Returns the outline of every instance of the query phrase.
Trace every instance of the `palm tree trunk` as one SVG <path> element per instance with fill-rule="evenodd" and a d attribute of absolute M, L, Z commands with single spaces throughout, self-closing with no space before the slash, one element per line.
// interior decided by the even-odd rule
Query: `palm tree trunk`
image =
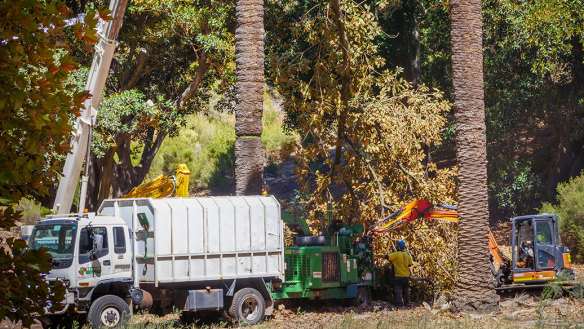
<path fill-rule="evenodd" d="M 236 161 L 235 165 L 236 195 L 261 194 L 263 175 L 263 149 L 261 139 L 257 138 L 240 138 L 244 137 L 261 137 L 262 129 L 264 70 L 264 47 L 263 0 L 236 0 L 236 14 L 237 24 L 235 33 L 236 47 L 236 71 L 235 104 L 236 120 L 235 129 L 238 139 L 236 143 L 235 152 Z"/>
<path fill-rule="evenodd" d="M 494 289 L 494 279 L 490 271 L 488 235 L 488 217 L 486 138 L 484 103 L 483 62 L 482 51 L 482 15 L 481 0 L 450 0 L 452 63 L 457 156 L 458 170 L 458 201 L 459 205 L 458 258 L 459 266 L 453 304 L 455 310 L 490 309 L 497 309 L 499 298 Z"/>

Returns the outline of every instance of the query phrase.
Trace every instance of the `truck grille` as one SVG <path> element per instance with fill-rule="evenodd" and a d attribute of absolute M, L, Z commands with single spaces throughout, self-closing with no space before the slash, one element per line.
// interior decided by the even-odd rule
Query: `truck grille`
<path fill-rule="evenodd" d="M 285 257 L 286 268 L 285 275 L 287 281 L 296 280 L 301 280 L 311 276 L 310 263 L 310 259 L 303 254 L 286 254 Z"/>
<path fill-rule="evenodd" d="M 340 273 L 339 252 L 322 252 L 322 277 L 323 283 L 340 282 Z"/>

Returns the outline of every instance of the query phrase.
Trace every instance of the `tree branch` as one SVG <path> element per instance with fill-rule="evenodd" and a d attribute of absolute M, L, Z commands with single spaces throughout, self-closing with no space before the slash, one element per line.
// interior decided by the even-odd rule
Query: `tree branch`
<path fill-rule="evenodd" d="M 125 78 L 124 81 L 123 85 L 121 89 L 123 90 L 127 90 L 132 89 L 135 85 L 143 70 L 146 62 L 147 56 L 148 54 L 146 49 L 144 48 L 140 48 L 137 57 L 135 69 L 133 71 L 130 77 L 126 82 Z"/>
<path fill-rule="evenodd" d="M 334 16 L 334 18 L 337 28 L 340 41 L 343 60 L 341 76 L 341 97 L 342 109 L 338 119 L 337 136 L 336 150 L 334 162 L 330 173 L 330 177 L 334 176 L 335 169 L 340 163 L 345 130 L 346 120 L 349 109 L 349 102 L 351 78 L 351 70 L 349 54 L 349 47 L 345 29 L 345 26 L 341 20 L 341 13 L 339 0 L 331 0 Z"/>
<path fill-rule="evenodd" d="M 206 51 L 202 48 L 201 55 L 198 59 L 198 66 L 197 71 L 195 77 L 189 86 L 185 90 L 180 97 L 180 98 L 175 101 L 175 105 L 180 109 L 183 109 L 187 102 L 196 92 L 208 67 Z"/>

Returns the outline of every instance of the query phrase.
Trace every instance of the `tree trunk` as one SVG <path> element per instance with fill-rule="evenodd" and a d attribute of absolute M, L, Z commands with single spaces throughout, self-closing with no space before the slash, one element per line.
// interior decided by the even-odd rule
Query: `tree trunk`
<path fill-rule="evenodd" d="M 336 166 L 340 165 L 342 153 L 342 149 L 346 125 L 346 119 L 350 109 L 349 104 L 351 81 L 351 71 L 349 49 L 349 45 L 346 34 L 344 22 L 342 21 L 342 17 L 339 0 L 332 0 L 331 2 L 340 43 L 343 61 L 341 74 L 341 102 L 342 108 L 338 119 L 336 151 L 332 170 L 331 171 L 331 178 L 334 173 Z"/>
<path fill-rule="evenodd" d="M 414 52 L 413 57 L 411 60 L 411 73 L 412 77 L 411 81 L 414 88 L 417 88 L 421 83 L 421 78 L 420 55 L 420 42 L 418 20 L 416 13 L 414 11 L 413 16 L 414 25 L 412 35 L 414 46 Z"/>
<path fill-rule="evenodd" d="M 237 195 L 260 195 L 263 185 L 263 156 L 263 147 L 261 139 L 257 137 L 243 137 L 237 139 L 235 145 L 235 164 L 236 186 L 236 191 Z"/>
<path fill-rule="evenodd" d="M 91 153 L 90 157 L 88 169 L 88 182 L 87 191 L 86 208 L 91 211 L 95 211 L 98 206 L 98 197 L 100 185 L 100 182 L 102 178 L 101 162 L 102 159 L 96 158 L 98 157 L 92 154 Z"/>
<path fill-rule="evenodd" d="M 262 130 L 264 71 L 264 49 L 263 0 L 236 0 L 236 15 L 237 25 L 235 33 L 236 49 L 236 66 L 235 109 L 236 115 L 235 132 L 238 137 L 253 136 L 261 136 Z M 263 179 L 263 149 L 261 139 L 257 138 L 239 138 L 236 142 L 235 151 L 236 162 L 235 166 L 236 194 L 240 195 L 261 194 Z"/>
<path fill-rule="evenodd" d="M 458 231 L 458 260 L 459 266 L 453 304 L 455 310 L 497 309 L 499 298 L 494 289 L 494 279 L 490 270 L 488 234 L 488 212 L 486 142 L 484 103 L 483 61 L 482 52 L 482 21 L 480 0 L 450 0 L 452 63 L 458 175 L 459 226 Z"/>
<path fill-rule="evenodd" d="M 127 193 L 140 184 L 148 172 L 154 158 L 158 151 L 160 146 L 167 135 L 159 132 L 157 134 L 154 127 L 149 127 L 146 139 L 144 142 L 144 148 L 141 155 L 140 162 L 134 167 L 131 159 L 131 138 L 125 138 L 122 143 L 118 145 L 116 152 L 119 159 L 118 163 L 114 165 L 113 174 L 113 178 L 111 182 L 112 188 L 112 194 L 114 198 L 120 197 Z"/>

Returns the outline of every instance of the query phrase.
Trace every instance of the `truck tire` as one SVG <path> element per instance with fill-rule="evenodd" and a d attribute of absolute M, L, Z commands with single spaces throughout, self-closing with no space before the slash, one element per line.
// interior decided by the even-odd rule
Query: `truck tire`
<path fill-rule="evenodd" d="M 89 321 L 95 329 L 102 328 L 121 328 L 125 327 L 129 319 L 130 311 L 128 304 L 120 297 L 112 295 L 106 295 L 96 299 L 91 306 L 88 313 L 88 319 Z"/>
<path fill-rule="evenodd" d="M 357 295 L 351 300 L 352 306 L 359 306 L 363 305 L 366 306 L 370 305 L 371 301 L 371 295 L 368 288 L 364 286 L 360 287 L 358 287 L 357 291 Z"/>
<path fill-rule="evenodd" d="M 261 294 L 256 289 L 250 288 L 243 288 L 236 292 L 229 310 L 229 314 L 236 319 L 247 324 L 252 325 L 261 321 L 265 314 L 265 302 Z"/>

